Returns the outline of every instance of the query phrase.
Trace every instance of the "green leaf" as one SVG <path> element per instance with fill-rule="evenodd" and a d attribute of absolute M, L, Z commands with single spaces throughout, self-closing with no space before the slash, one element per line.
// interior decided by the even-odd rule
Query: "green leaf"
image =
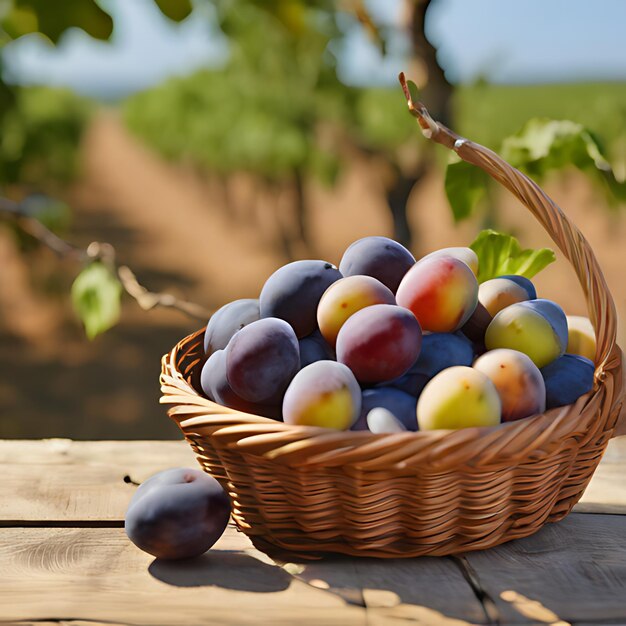
<path fill-rule="evenodd" d="M 514 274 L 523 276 L 530 279 L 548 265 L 556 260 L 554 251 L 548 248 L 536 249 L 522 249 L 517 239 L 512 236 L 492 230 L 483 230 L 469 247 L 478 255 L 479 265 L 478 281 L 481 283 L 498 276 Z"/>
<path fill-rule="evenodd" d="M 71 290 L 72 303 L 77 314 L 83 322 L 87 337 L 91 340 L 116 324 L 119 318 L 122 287 L 119 281 L 109 268 L 100 262 L 93 262 L 82 270 L 73 283 Z"/>
<path fill-rule="evenodd" d="M 420 101 L 419 89 L 416 84 L 412 81 L 408 79 L 407 84 L 411 98 L 414 104 L 415 104 Z"/>
<path fill-rule="evenodd" d="M 609 194 L 619 199 L 626 199 L 626 184 L 617 180 L 597 138 L 581 124 L 566 120 L 555 120 L 535 118 L 528 121 L 519 132 L 505 139 L 502 146 L 502 157 L 512 165 L 534 177 L 540 179 L 550 171 L 560 169 L 571 165 L 592 176 L 605 187 Z"/>
<path fill-rule="evenodd" d="M 179 22 L 188 17 L 192 10 L 192 3 L 188 0 L 154 0 L 160 10 L 165 16 L 174 21 Z"/>
<path fill-rule="evenodd" d="M 40 32 L 55 43 L 66 30 L 72 27 L 79 27 L 94 38 L 106 40 L 110 37 L 113 27 L 113 23 L 110 15 L 100 8 L 94 0 L 63 0 L 63 2 L 52 2 L 48 0 L 14 0 L 12 8 L 3 16 L 0 24 L 13 39 L 32 32 Z"/>
<path fill-rule="evenodd" d="M 486 187 L 489 182 L 488 175 L 481 169 L 471 164 L 459 160 L 448 164 L 445 179 L 445 190 L 455 221 L 460 221 L 470 216 L 484 195 Z"/>

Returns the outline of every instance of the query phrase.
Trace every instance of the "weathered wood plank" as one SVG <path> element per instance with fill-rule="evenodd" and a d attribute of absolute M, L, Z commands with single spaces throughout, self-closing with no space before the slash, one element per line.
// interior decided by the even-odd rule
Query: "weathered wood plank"
<path fill-rule="evenodd" d="M 216 546 L 203 557 L 182 563 L 158 561 L 136 549 L 126 538 L 122 529 L 92 529 L 0 528 L 0 621 L 89 620 L 129 624 L 166 624 L 173 626 L 203 623 L 217 624 L 338 625 L 393 624 L 392 618 L 413 615 L 442 617 L 422 623 L 467 624 L 463 617 L 480 624 L 481 607 L 457 568 L 448 559 L 419 559 L 397 563 L 380 563 L 371 560 L 333 559 L 311 564 L 278 566 L 253 548 L 246 537 L 230 527 Z M 377 593 L 388 594 L 385 603 L 378 597 L 370 619 L 364 604 Z M 386 611 L 390 620 L 382 621 Z M 367 588 L 361 593 L 361 583 Z"/>
<path fill-rule="evenodd" d="M 192 465 L 196 463 L 195 457 L 189 445 L 184 440 L 176 441 L 75 441 L 67 439 L 49 439 L 45 440 L 0 440 L 0 464 L 16 464 L 20 465 L 37 464 L 63 464 L 132 466 L 137 465 L 151 465 L 163 467 L 171 467 Z"/>
<path fill-rule="evenodd" d="M 597 623 L 626 619 L 626 516 L 582 514 L 573 513 L 560 523 L 548 525 L 531 537 L 511 542 L 486 551 L 467 553 L 466 559 L 477 574 L 481 587 L 495 603 L 503 623 L 527 623 L 586 622 Z"/>

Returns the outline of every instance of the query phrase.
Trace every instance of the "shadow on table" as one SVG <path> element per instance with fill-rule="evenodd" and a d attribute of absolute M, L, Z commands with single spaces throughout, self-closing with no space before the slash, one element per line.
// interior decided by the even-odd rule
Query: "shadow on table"
<path fill-rule="evenodd" d="M 245 554 L 220 550 L 214 550 L 196 558 L 177 561 L 155 559 L 148 568 L 149 573 L 155 578 L 172 586 L 187 587 L 216 586 L 231 589 L 251 592 L 268 593 L 281 591 L 287 588 L 291 581 L 290 575 L 282 569 L 264 563 L 257 559 Z"/>

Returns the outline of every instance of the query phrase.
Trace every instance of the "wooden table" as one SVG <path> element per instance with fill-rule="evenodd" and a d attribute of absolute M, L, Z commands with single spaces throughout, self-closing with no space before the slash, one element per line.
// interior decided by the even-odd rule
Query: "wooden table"
<path fill-rule="evenodd" d="M 307 564 L 277 563 L 254 548 L 246 537 L 230 526 L 215 547 L 202 557 L 186 563 L 161 563 L 130 544 L 123 531 L 124 512 L 137 483 L 167 467 L 196 466 L 193 454 L 184 442 L 146 442 L 0 441 L 2 485 L 0 505 L 0 623 L 85 626 L 93 623 L 173 626 L 204 624 L 322 625 L 491 624 L 626 624 L 626 436 L 612 441 L 582 501 L 565 521 L 549 525 L 533 536 L 492 549 L 459 557 L 388 560 L 337 558 Z"/>

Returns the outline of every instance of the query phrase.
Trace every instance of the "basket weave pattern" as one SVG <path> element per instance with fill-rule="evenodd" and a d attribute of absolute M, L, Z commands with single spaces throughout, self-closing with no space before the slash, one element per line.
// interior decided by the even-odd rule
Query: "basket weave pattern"
<path fill-rule="evenodd" d="M 367 432 L 341 432 L 315 427 L 294 426 L 225 408 L 200 395 L 199 374 L 204 360 L 202 330 L 184 339 L 162 360 L 161 399 L 193 448 L 203 468 L 218 479 L 231 497 L 234 520 L 260 550 L 278 549 L 307 557 L 330 551 L 358 556 L 403 557 L 452 554 L 486 548 L 533 533 L 546 523 L 557 521 L 567 515 L 584 491 L 613 432 L 621 405 L 621 353 L 615 344 L 616 316 L 614 304 L 595 256 L 581 233 L 535 183 L 484 147 L 461 138 L 431 119 L 421 104 L 413 110 L 428 138 L 455 151 L 460 158 L 481 168 L 515 195 L 537 218 L 572 265 L 580 281 L 597 338 L 595 388 L 572 405 L 497 427 L 380 435 Z"/>

